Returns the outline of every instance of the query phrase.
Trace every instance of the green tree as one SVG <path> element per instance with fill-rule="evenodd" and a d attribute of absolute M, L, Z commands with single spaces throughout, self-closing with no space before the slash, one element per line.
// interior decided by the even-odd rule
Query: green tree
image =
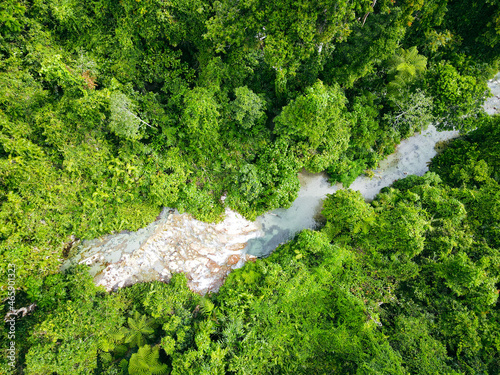
<path fill-rule="evenodd" d="M 265 120 L 264 105 L 265 101 L 246 86 L 235 88 L 236 99 L 230 103 L 230 107 L 235 120 L 239 125 L 245 129 L 249 129 L 261 123 Z"/>
<path fill-rule="evenodd" d="M 347 240 L 350 241 L 350 237 L 362 232 L 366 233 L 375 219 L 375 213 L 372 207 L 366 203 L 360 192 L 347 190 L 339 190 L 333 195 L 328 195 L 323 204 L 322 215 L 326 218 L 327 222 L 323 230 L 328 234 L 329 238 L 340 240 L 347 235 Z"/>
<path fill-rule="evenodd" d="M 466 186 L 470 188 L 479 187 L 489 183 L 492 179 L 498 183 L 500 180 L 500 160 L 499 156 L 500 150 L 499 144 L 500 140 L 500 116 L 493 116 L 486 121 L 478 129 L 468 133 L 461 138 L 451 142 L 445 150 L 431 161 L 430 170 L 438 173 L 447 184 L 454 187 Z"/>
<path fill-rule="evenodd" d="M 481 107 L 489 91 L 485 83 L 472 76 L 460 74 L 455 67 L 449 64 L 441 64 L 429 72 L 426 82 L 429 91 L 433 97 L 434 109 L 433 111 L 438 121 L 437 127 L 440 129 L 457 129 L 464 132 L 473 129 L 477 124 L 477 118 L 481 115 L 483 111 Z"/>
<path fill-rule="evenodd" d="M 391 101 L 394 107 L 394 110 L 384 115 L 383 119 L 387 124 L 388 127 L 393 129 L 402 138 L 406 138 L 411 136 L 416 132 L 423 130 L 434 120 L 433 113 L 433 102 L 432 98 L 427 96 L 422 90 L 417 90 L 414 92 L 393 97 Z"/>
<path fill-rule="evenodd" d="M 237 48 L 252 49 L 263 48 L 265 63 L 275 71 L 275 86 L 278 94 L 285 93 L 287 80 L 294 75 L 300 65 L 301 61 L 305 60 L 322 46 L 332 41 L 341 40 L 350 34 L 350 23 L 356 19 L 356 13 L 366 12 L 369 8 L 368 1 L 357 1 L 353 4 L 348 1 L 342 0 L 335 1 L 333 5 L 323 0 L 316 0 L 303 5 L 287 0 L 270 4 L 262 1 L 253 1 L 242 4 L 236 4 L 229 1 L 219 1 L 214 4 L 215 15 L 208 20 L 206 37 L 210 39 L 216 47 L 216 51 L 229 53 Z"/>
<path fill-rule="evenodd" d="M 388 93 L 392 96 L 396 96 L 410 84 L 420 75 L 426 70 L 427 58 L 419 54 L 416 45 L 407 50 L 401 49 L 394 54 L 387 62 L 388 70 L 388 80 L 389 82 L 387 86 Z"/>
<path fill-rule="evenodd" d="M 349 135 L 349 128 L 343 113 L 345 109 L 346 100 L 343 92 L 338 85 L 330 87 L 319 81 L 307 89 L 305 94 L 290 102 L 275 119 L 275 133 L 280 136 L 289 138 L 297 144 L 297 151 L 305 166 L 309 170 L 315 172 L 321 171 L 336 161 L 347 147 Z"/>
<path fill-rule="evenodd" d="M 80 266 L 68 274 L 56 284 L 47 283 L 46 288 L 61 290 L 61 286 L 65 290 L 64 294 L 58 293 L 53 295 L 63 299 L 55 299 L 49 304 L 44 304 L 34 326 L 26 325 L 22 322 L 18 328 L 20 333 L 27 329 L 30 334 L 26 338 L 27 342 L 25 366 L 24 372 L 28 374 L 64 374 L 68 373 L 79 374 L 87 374 L 97 368 L 100 356 L 105 349 L 112 350 L 109 345 L 111 336 L 115 334 L 124 320 L 123 313 L 127 304 L 119 295 L 103 295 L 102 289 L 95 286 L 92 278 L 85 267 Z M 50 293 L 44 293 L 46 302 Z"/>
<path fill-rule="evenodd" d="M 358 96 L 352 100 L 349 113 L 346 116 L 351 128 L 348 147 L 337 162 L 327 168 L 327 172 L 333 181 L 339 181 L 346 187 L 350 186 L 353 181 L 361 174 L 370 168 L 375 168 L 379 159 L 381 159 L 385 150 L 383 146 L 386 141 L 392 143 L 391 133 L 395 132 L 383 130 L 382 123 L 379 117 L 382 106 L 378 104 L 379 100 L 376 95 L 368 92 Z"/>
<path fill-rule="evenodd" d="M 376 71 L 376 67 L 391 57 L 400 46 L 400 42 L 403 38 L 407 27 L 407 13 L 399 7 L 399 3 L 390 3 L 386 1 L 377 1 L 376 7 L 364 13 L 368 16 L 365 23 L 359 22 L 353 24 L 351 34 L 340 43 L 336 44 L 334 49 L 330 55 L 326 57 L 325 67 L 322 76 L 325 82 L 330 84 L 336 82 L 346 87 L 353 87 L 356 81 Z M 418 2 L 412 3 L 418 8 Z"/>
<path fill-rule="evenodd" d="M 299 234 L 296 240 L 277 249 L 269 258 L 255 263 L 247 263 L 243 268 L 231 273 L 216 299 L 227 317 L 224 321 L 223 339 L 229 346 L 228 371 L 265 374 L 282 373 L 376 373 L 385 367 L 390 373 L 403 373 L 400 358 L 377 331 L 375 319 L 377 311 L 368 307 L 363 299 L 355 290 L 366 281 L 364 270 L 355 266 L 357 262 L 355 254 L 347 248 L 332 244 L 325 234 L 307 230 Z M 350 274 L 351 266 L 357 269 Z"/>
<path fill-rule="evenodd" d="M 186 93 L 184 97 L 184 106 L 181 121 L 182 126 L 181 131 L 184 137 L 188 140 L 189 144 L 192 148 L 197 148 L 205 150 L 213 148 L 219 143 L 219 129 L 220 125 L 219 120 L 220 115 L 219 110 L 220 107 L 213 95 L 208 89 L 202 87 L 198 87 Z"/>
<path fill-rule="evenodd" d="M 440 341 L 433 337 L 429 329 L 430 322 L 423 316 L 415 317 L 403 316 L 396 317 L 394 330 L 390 338 L 393 347 L 397 349 L 401 354 L 410 373 L 427 374 L 445 373 L 450 374 L 456 373 L 448 365 L 449 359 L 445 345 Z"/>
<path fill-rule="evenodd" d="M 115 91 L 110 94 L 110 118 L 109 127 L 112 132 L 121 137 L 128 139 L 139 139 L 142 137 L 139 133 L 140 129 L 145 126 L 152 127 L 151 125 L 141 119 L 135 112 L 135 107 L 130 99 L 124 93 Z"/>

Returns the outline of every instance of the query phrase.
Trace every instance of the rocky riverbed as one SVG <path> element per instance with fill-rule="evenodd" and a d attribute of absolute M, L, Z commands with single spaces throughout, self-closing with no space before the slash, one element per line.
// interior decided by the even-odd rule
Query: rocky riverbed
<path fill-rule="evenodd" d="M 218 290 L 228 273 L 233 269 L 241 267 L 246 261 L 256 259 L 242 251 L 249 239 L 262 235 L 255 223 L 249 221 L 233 211 L 226 210 L 224 221 L 218 224 L 210 224 L 199 221 L 188 214 L 179 214 L 176 210 L 164 209 L 157 220 L 147 227 L 135 232 L 127 232 L 108 236 L 84 242 L 71 250 L 67 261 L 63 266 L 63 270 L 77 263 L 87 264 L 97 285 L 102 285 L 108 290 L 113 290 L 139 282 L 145 282 L 154 280 L 169 281 L 173 272 L 182 272 L 186 274 L 190 289 L 201 294 Z"/>
<path fill-rule="evenodd" d="M 189 287 L 194 291 L 202 294 L 212 291 L 217 291 L 230 271 L 240 267 L 247 261 L 254 260 L 256 256 L 266 256 L 281 243 L 289 240 L 298 231 L 316 226 L 315 218 L 320 209 L 324 198 L 342 187 L 338 185 L 332 186 L 328 183 L 326 175 L 301 173 L 299 177 L 302 187 L 297 199 L 289 209 L 279 209 L 259 217 L 256 222 L 251 222 L 227 208 L 225 220 L 218 224 L 203 223 L 186 214 L 181 214 L 174 210 L 164 209 L 156 222 L 136 232 L 127 232 L 106 236 L 78 244 L 72 248 L 63 269 L 78 263 L 87 264 L 96 283 L 112 290 L 139 282 L 158 280 L 168 282 L 174 272 L 186 273 Z M 367 200 L 371 200 L 382 187 L 390 185 L 395 179 L 403 178 L 409 174 L 422 175 L 427 169 L 427 163 L 437 152 L 433 149 L 438 141 L 445 141 L 457 136 L 457 132 L 438 132 L 432 125 L 427 130 L 402 142 L 395 153 L 382 162 L 372 178 L 361 176 L 351 185 L 351 189 L 360 191 Z M 495 78 L 488 83 L 493 95 L 486 102 L 484 108 L 488 114 L 500 113 L 500 73 Z"/>

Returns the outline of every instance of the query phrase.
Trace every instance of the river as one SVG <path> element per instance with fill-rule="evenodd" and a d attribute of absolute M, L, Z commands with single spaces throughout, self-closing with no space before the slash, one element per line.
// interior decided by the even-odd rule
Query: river
<path fill-rule="evenodd" d="M 290 240 L 301 230 L 317 227 L 323 201 L 327 196 L 342 188 L 340 184 L 330 185 L 325 174 L 311 174 L 303 171 L 298 174 L 301 185 L 298 197 L 290 208 L 274 210 L 257 218 L 255 222 L 248 221 L 236 212 L 226 209 L 226 219 L 218 224 L 203 223 L 186 214 L 181 214 L 174 210 L 164 209 L 159 220 L 138 231 L 110 235 L 78 244 L 71 249 L 68 259 L 62 266 L 63 270 L 77 263 L 87 264 L 96 284 L 104 286 L 108 291 L 135 283 L 156 280 L 169 281 L 172 273 L 182 272 L 187 275 L 189 288 L 201 294 L 218 290 L 228 273 L 250 260 L 268 255 L 280 244 Z M 381 189 L 410 174 L 423 175 L 428 169 L 427 165 L 436 153 L 436 143 L 454 138 L 459 134 L 455 131 L 439 132 L 431 124 L 426 130 L 401 142 L 396 151 L 381 162 L 372 177 L 359 176 L 349 188 L 360 191 L 367 201 L 372 200 Z M 498 113 L 500 105 L 500 73 L 489 84 L 493 96 L 486 101 L 484 108 L 490 114 Z"/>
<path fill-rule="evenodd" d="M 280 244 L 288 241 L 294 237 L 296 233 L 302 230 L 315 228 L 318 224 L 316 219 L 321 210 L 322 204 L 327 195 L 343 188 L 341 184 L 330 185 L 325 174 L 312 174 L 302 171 L 299 175 L 301 187 L 298 197 L 290 208 L 274 210 L 257 218 L 256 222 L 264 235 L 249 241 L 245 249 L 247 253 L 259 257 L 264 257 L 268 255 Z M 374 172 L 375 176 L 371 178 L 361 175 L 350 185 L 350 189 L 360 191 L 367 201 L 371 201 L 383 187 L 389 186 L 396 180 L 404 178 L 408 175 L 416 175 L 421 176 L 428 171 L 428 164 L 436 154 L 436 143 L 449 140 L 458 136 L 458 131 L 450 131 L 438 132 L 434 126 L 430 125 L 426 130 L 403 141 L 398 146 L 395 152 L 382 161 Z M 500 73 L 487 83 L 493 95 L 485 101 L 484 110 L 491 115 L 499 112 L 500 106 Z"/>
<path fill-rule="evenodd" d="M 268 255 L 281 243 L 288 241 L 298 232 L 304 229 L 313 229 L 318 225 L 317 218 L 320 213 L 323 201 L 328 194 L 332 194 L 336 191 L 344 187 L 340 184 L 331 185 L 324 173 L 318 174 L 312 174 L 302 171 L 299 175 L 301 186 L 298 197 L 289 209 L 278 209 L 265 214 L 257 218 L 256 222 L 264 235 L 249 241 L 245 249 L 248 253 L 258 257 L 264 257 Z M 371 178 L 361 175 L 351 184 L 350 189 L 360 191 L 367 201 L 372 200 L 383 187 L 390 186 L 394 181 L 412 174 L 422 176 L 428 169 L 428 162 L 436 155 L 435 144 L 459 136 L 457 131 L 438 132 L 434 126 L 430 125 L 426 130 L 403 141 L 398 146 L 395 152 L 382 161 L 374 172 L 374 177 Z"/>

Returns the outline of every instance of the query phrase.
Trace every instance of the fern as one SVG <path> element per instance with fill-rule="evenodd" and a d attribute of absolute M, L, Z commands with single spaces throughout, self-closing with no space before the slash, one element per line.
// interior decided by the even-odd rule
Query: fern
<path fill-rule="evenodd" d="M 425 71 L 426 67 L 427 61 L 426 57 L 419 54 L 417 48 L 414 46 L 407 50 L 401 49 L 389 60 L 389 75 L 397 75 L 406 80 L 410 80 L 414 78 L 419 74 Z"/>
<path fill-rule="evenodd" d="M 202 298 L 200 302 L 201 308 L 200 306 L 200 310 L 204 316 L 210 316 L 212 313 L 214 309 L 215 305 L 207 298 Z"/>
<path fill-rule="evenodd" d="M 128 348 L 126 345 L 122 344 L 118 345 L 114 348 L 114 353 L 115 357 L 119 358 L 123 356 L 127 353 L 128 349 Z"/>
<path fill-rule="evenodd" d="M 123 326 L 120 328 L 114 328 L 110 329 L 108 333 L 103 338 L 102 336 L 97 344 L 98 349 L 104 352 L 110 352 L 114 350 L 117 345 L 124 341 L 126 330 Z"/>
<path fill-rule="evenodd" d="M 126 359 L 122 359 L 119 364 L 119 366 L 122 370 L 122 373 L 125 374 L 127 370 L 128 366 L 128 361 Z"/>
<path fill-rule="evenodd" d="M 426 70 L 427 58 L 419 54 L 417 48 L 414 46 L 407 50 L 401 49 L 396 53 L 393 56 L 388 62 L 388 69 L 389 67 L 388 76 L 389 82 L 387 88 L 389 94 L 395 96 L 401 91 L 414 81 L 417 76 Z"/>
<path fill-rule="evenodd" d="M 125 337 L 125 342 L 130 345 L 131 348 L 135 346 L 144 346 L 146 339 L 151 337 L 154 333 L 154 327 L 153 329 L 154 321 L 148 318 L 144 315 L 141 315 L 136 311 L 133 318 L 131 317 L 128 318 L 128 322 L 129 328 L 126 332 Z"/>
<path fill-rule="evenodd" d="M 149 345 L 145 345 L 140 347 L 137 353 L 134 353 L 130 359 L 129 367 L 128 370 L 130 375 L 160 375 L 168 373 L 168 366 L 159 362 L 159 349 L 157 346 L 152 349 Z"/>

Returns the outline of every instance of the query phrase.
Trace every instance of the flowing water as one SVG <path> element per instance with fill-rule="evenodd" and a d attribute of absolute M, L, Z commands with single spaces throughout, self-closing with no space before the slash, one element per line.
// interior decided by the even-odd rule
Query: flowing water
<path fill-rule="evenodd" d="M 303 171 L 298 175 L 302 185 L 298 197 L 289 209 L 278 209 L 258 217 L 256 221 L 264 235 L 249 241 L 245 250 L 250 254 L 260 257 L 268 256 L 278 245 L 291 239 L 298 232 L 304 229 L 313 229 L 318 225 L 317 218 L 320 213 L 323 201 L 328 194 L 332 194 L 336 191 L 343 188 L 342 184 L 330 185 L 325 174 L 311 174 Z M 423 132 L 401 142 L 396 151 L 380 162 L 379 166 L 374 172 L 374 177 L 370 178 L 363 175 L 358 177 L 349 188 L 358 191 L 370 202 L 383 187 L 390 186 L 394 181 L 412 174 L 417 175 L 423 175 L 428 169 L 428 163 L 436 154 L 435 145 L 439 142 L 448 140 L 458 136 L 458 132 L 454 131 L 438 132 L 435 127 L 431 125 Z"/>
<path fill-rule="evenodd" d="M 326 196 L 342 188 L 340 184 L 331 186 L 325 174 L 311 174 L 304 171 L 299 174 L 301 186 L 298 197 L 289 209 L 278 209 L 258 217 L 255 222 L 250 222 L 231 210 L 226 210 L 226 219 L 218 224 L 203 223 L 188 215 L 165 209 L 159 220 L 138 231 L 110 235 L 82 243 L 72 249 L 63 269 L 77 263 L 87 264 L 96 283 L 111 290 L 138 282 L 157 280 L 168 281 L 172 273 L 184 272 L 188 279 L 188 284 L 191 289 L 201 294 L 211 291 L 217 291 L 227 274 L 233 269 L 240 267 L 247 261 L 267 256 L 280 244 L 292 239 L 298 231 L 308 228 L 315 228 L 318 224 L 317 219 Z M 369 202 L 384 187 L 411 174 L 422 175 L 428 170 L 427 164 L 436 153 L 436 143 L 456 137 L 458 132 L 438 132 L 432 125 L 426 130 L 402 142 L 394 153 L 381 162 L 373 177 L 359 176 L 349 188 L 359 191 Z M 485 110 L 490 114 L 497 113 L 500 106 L 500 74 L 488 83 L 493 94 L 485 104 Z"/>
<path fill-rule="evenodd" d="M 327 194 L 332 194 L 339 189 L 343 189 L 342 184 L 330 185 L 325 174 L 311 174 L 303 171 L 299 175 L 301 186 L 298 197 L 289 209 L 278 209 L 258 217 L 256 221 L 264 235 L 249 241 L 245 249 L 250 254 L 260 257 L 264 257 L 268 255 L 280 244 L 288 241 L 294 237 L 296 233 L 304 229 L 313 229 L 318 225 L 317 218 Z M 395 152 L 382 161 L 374 172 L 375 176 L 371 178 L 361 175 L 351 184 L 350 189 L 360 191 L 367 201 L 371 201 L 383 187 L 389 186 L 396 180 L 401 179 L 411 174 L 421 176 L 428 170 L 428 163 L 436 154 L 436 143 L 449 140 L 458 136 L 458 132 L 452 131 L 438 132 L 434 126 L 430 125 L 426 130 L 401 142 Z M 500 112 L 500 73 L 487 83 L 493 95 L 484 104 L 485 111 L 491 115 Z"/>

